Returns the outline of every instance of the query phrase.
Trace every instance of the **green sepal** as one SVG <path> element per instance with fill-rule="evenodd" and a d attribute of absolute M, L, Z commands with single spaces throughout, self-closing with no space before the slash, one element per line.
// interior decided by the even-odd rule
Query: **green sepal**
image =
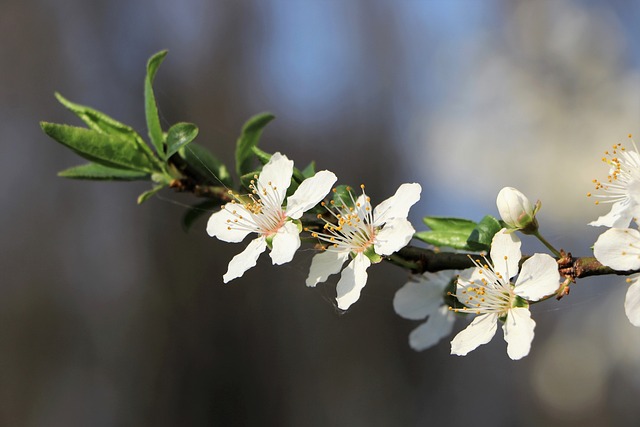
<path fill-rule="evenodd" d="M 144 172 L 105 166 L 97 163 L 88 163 L 88 164 L 72 167 L 59 172 L 57 176 L 73 179 L 98 180 L 126 181 L 139 180 L 149 180 L 151 176 L 149 173 Z"/>
<path fill-rule="evenodd" d="M 165 186 L 166 185 L 162 184 L 154 187 L 154 188 L 143 193 L 138 196 L 137 201 L 138 205 L 143 203 L 154 195 L 165 187 Z"/>
<path fill-rule="evenodd" d="M 161 126 L 155 97 L 152 85 L 157 71 L 167 54 L 168 50 L 162 50 L 154 55 L 148 60 L 147 69 L 144 86 L 145 110 L 145 114 L 149 137 L 159 156 L 165 157 L 164 148 L 164 137 Z"/>
<path fill-rule="evenodd" d="M 227 168 L 213 153 L 203 146 L 196 143 L 192 143 L 182 147 L 178 152 L 180 156 L 199 176 L 203 182 L 216 185 L 222 184 L 227 187 L 233 187 L 233 180 Z"/>
<path fill-rule="evenodd" d="M 180 150 L 181 148 L 186 146 L 196 138 L 198 134 L 198 127 L 191 123 L 177 123 L 168 130 L 166 138 L 167 150 L 165 158 L 167 159 Z"/>
<path fill-rule="evenodd" d="M 529 308 L 529 302 L 523 298 L 517 295 L 515 295 L 515 297 L 512 303 L 512 308 L 516 308 L 520 307 L 525 308 Z"/>
<path fill-rule="evenodd" d="M 212 214 L 215 209 L 221 206 L 221 201 L 217 200 L 206 200 L 190 207 L 187 211 L 183 216 L 181 221 L 182 227 L 185 232 L 189 231 L 197 220 L 203 216 L 208 214 Z"/>
<path fill-rule="evenodd" d="M 240 136 L 237 141 L 236 151 L 235 155 L 236 159 L 236 171 L 238 176 L 242 176 L 253 170 L 252 159 L 254 152 L 253 147 L 257 146 L 264 127 L 276 117 L 273 114 L 265 112 L 256 115 L 250 118 L 243 126 Z"/>
<path fill-rule="evenodd" d="M 477 225 L 468 238 L 467 243 L 470 249 L 476 251 L 489 251 L 491 247 L 491 243 L 494 236 L 499 230 L 503 228 L 500 222 L 494 217 L 490 215 L 486 215 Z"/>
<path fill-rule="evenodd" d="M 366 249 L 363 253 L 371 262 L 373 264 L 379 263 L 383 260 L 382 256 L 376 253 L 373 244 Z"/>
<path fill-rule="evenodd" d="M 47 135 L 74 151 L 79 155 L 93 162 L 109 167 L 117 167 L 152 173 L 158 171 L 145 152 L 137 145 L 132 145 L 131 141 L 117 135 L 108 135 L 95 130 L 45 122 L 41 122 L 41 127 Z"/>
<path fill-rule="evenodd" d="M 342 206 L 343 204 L 349 207 L 354 207 L 354 202 L 356 199 L 353 194 L 353 187 L 346 185 L 338 185 L 332 190 L 333 192 L 332 200 L 333 200 L 336 206 Z"/>

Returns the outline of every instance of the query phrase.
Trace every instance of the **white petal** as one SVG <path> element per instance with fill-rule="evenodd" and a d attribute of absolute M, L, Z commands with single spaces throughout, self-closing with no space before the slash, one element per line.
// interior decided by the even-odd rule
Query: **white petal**
<path fill-rule="evenodd" d="M 509 228 L 520 228 L 528 224 L 534 217 L 533 206 L 526 196 L 518 190 L 512 187 L 504 187 L 498 194 L 496 202 L 498 210 L 503 221 L 507 224 Z"/>
<path fill-rule="evenodd" d="M 640 268 L 640 233 L 634 229 L 628 229 L 612 228 L 600 235 L 594 245 L 594 254 L 597 260 L 604 265 L 617 270 L 632 270 Z"/>
<path fill-rule="evenodd" d="M 495 334 L 497 327 L 498 315 L 491 313 L 478 316 L 473 320 L 469 326 L 457 334 L 451 342 L 451 354 L 463 356 L 480 346 L 489 342 Z"/>
<path fill-rule="evenodd" d="M 440 272 L 437 274 L 427 272 L 415 281 L 409 281 L 395 293 L 393 304 L 395 312 L 404 318 L 416 320 L 422 319 L 438 311 L 443 303 L 443 295 L 444 289 L 452 277 L 451 273 Z"/>
<path fill-rule="evenodd" d="M 272 156 L 268 163 L 263 168 L 258 178 L 259 187 L 262 188 L 267 189 L 271 187 L 275 188 L 276 197 L 278 205 L 282 205 L 286 195 L 286 191 L 290 185 L 293 172 L 293 166 L 294 162 L 278 152 L 275 152 Z"/>
<path fill-rule="evenodd" d="M 534 337 L 534 330 L 536 323 L 531 317 L 529 309 L 522 307 L 517 307 L 509 310 L 506 320 L 503 326 L 504 338 L 507 343 L 507 353 L 512 360 L 518 360 L 529 354 L 532 341 Z"/>
<path fill-rule="evenodd" d="M 409 336 L 409 344 L 415 351 L 422 351 L 435 345 L 443 338 L 451 334 L 455 320 L 455 316 L 448 308 L 448 306 L 441 306 L 438 310 L 431 315 L 427 321 L 412 331 Z"/>
<path fill-rule="evenodd" d="M 298 226 L 294 223 L 290 221 L 286 221 L 284 225 L 280 228 L 273 238 L 272 243 L 272 249 L 270 253 L 270 256 L 274 265 L 280 265 L 291 261 L 301 244 Z"/>
<path fill-rule="evenodd" d="M 374 243 L 375 252 L 379 255 L 389 255 L 406 246 L 411 239 L 415 231 L 411 224 L 408 220 L 401 218 L 396 218 L 388 221 L 385 225 L 376 235 Z"/>
<path fill-rule="evenodd" d="M 493 237 L 490 254 L 491 259 L 494 266 L 494 270 L 502 274 L 507 281 L 518 273 L 518 266 L 521 256 L 520 246 L 521 242 L 515 233 L 508 233 L 506 229 L 502 229 Z"/>
<path fill-rule="evenodd" d="M 370 259 L 361 253 L 356 256 L 342 272 L 341 277 L 336 287 L 338 307 L 343 310 L 347 309 L 359 299 L 362 288 L 366 285 L 367 279 L 367 269 L 371 264 Z"/>
<path fill-rule="evenodd" d="M 248 222 L 253 223 L 251 213 L 246 210 L 240 203 L 229 203 L 218 212 L 212 214 L 208 221 L 206 231 L 212 237 L 216 237 L 222 241 L 234 243 L 242 241 L 252 230 L 243 228 L 239 229 L 230 225 L 229 221 L 238 220 L 238 216 L 242 216 L 244 222 Z M 256 225 L 255 232 L 259 231 Z"/>
<path fill-rule="evenodd" d="M 624 306 L 626 314 L 628 318 L 632 325 L 640 327 L 640 277 L 636 276 L 629 287 L 626 294 Z"/>
<path fill-rule="evenodd" d="M 313 207 L 325 198 L 325 197 L 338 178 L 332 172 L 324 170 L 317 173 L 313 176 L 303 181 L 292 196 L 287 199 L 286 216 L 293 219 L 299 219 L 303 213 Z"/>
<path fill-rule="evenodd" d="M 522 269 L 517 279 L 514 292 L 521 297 L 530 301 L 536 301 L 557 291 L 559 284 L 560 278 L 557 261 L 547 254 L 541 254 L 537 253 L 523 263 Z"/>
<path fill-rule="evenodd" d="M 596 220 L 589 223 L 588 225 L 595 226 L 604 226 L 614 228 L 621 228 L 628 227 L 634 216 L 634 212 L 631 206 L 631 203 L 629 199 L 626 199 L 613 203 L 610 212 L 603 216 L 601 216 Z"/>
<path fill-rule="evenodd" d="M 326 250 L 314 256 L 312 260 L 309 274 L 306 280 L 306 285 L 313 288 L 318 283 L 326 281 L 329 276 L 337 273 L 341 270 L 342 266 L 349 256 L 349 252 L 335 252 L 330 250 Z"/>
<path fill-rule="evenodd" d="M 228 270 L 223 277 L 224 284 L 243 275 L 245 271 L 255 266 L 258 258 L 261 253 L 265 251 L 266 247 L 266 241 L 264 237 L 258 237 L 249 243 L 246 249 L 231 260 L 228 266 Z"/>
<path fill-rule="evenodd" d="M 381 203 L 375 208 L 373 213 L 374 225 L 378 227 L 390 220 L 394 218 L 401 218 L 406 219 L 410 208 L 420 199 L 421 187 L 418 183 L 405 183 L 399 187 L 395 194 Z"/>

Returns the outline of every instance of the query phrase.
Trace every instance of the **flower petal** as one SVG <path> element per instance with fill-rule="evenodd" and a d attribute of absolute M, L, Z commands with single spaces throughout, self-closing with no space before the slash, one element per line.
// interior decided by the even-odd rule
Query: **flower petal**
<path fill-rule="evenodd" d="M 252 215 L 240 203 L 228 203 L 218 212 L 212 214 L 208 221 L 206 230 L 210 237 L 216 237 L 222 241 L 234 243 L 240 242 L 252 231 L 250 227 L 253 223 Z M 236 220 L 243 221 L 243 228 L 234 227 L 229 224 Z M 259 232 L 257 225 L 254 232 Z M 240 220 L 239 217 L 243 218 Z"/>
<path fill-rule="evenodd" d="M 517 307 L 509 310 L 507 316 L 506 320 L 503 326 L 504 338 L 507 343 L 507 353 L 512 360 L 518 360 L 529 354 L 532 341 L 534 337 L 534 330 L 536 323 L 531 317 L 529 309 L 522 307 Z"/>
<path fill-rule="evenodd" d="M 444 305 L 429 316 L 429 319 L 410 333 L 409 338 L 409 343 L 410 347 L 417 351 L 422 351 L 435 345 L 443 338 L 451 334 L 455 320 L 455 315 L 447 308 L 449 307 Z"/>
<path fill-rule="evenodd" d="M 451 354 L 463 356 L 480 346 L 489 342 L 495 334 L 497 327 L 498 315 L 494 313 L 491 313 L 477 316 L 465 329 L 458 333 L 451 342 Z"/>
<path fill-rule="evenodd" d="M 626 314 L 631 324 L 635 326 L 640 327 L 640 276 L 636 276 L 629 287 L 626 294 L 624 306 Z"/>
<path fill-rule="evenodd" d="M 619 228 L 628 227 L 634 217 L 634 213 L 631 207 L 631 201 L 626 198 L 617 202 L 613 203 L 610 212 L 605 215 L 601 216 L 596 220 L 589 223 L 588 225 L 595 226 L 604 226 L 614 228 Z"/>
<path fill-rule="evenodd" d="M 245 271 L 255 266 L 258 258 L 261 253 L 265 251 L 266 247 L 266 239 L 263 237 L 258 237 L 250 242 L 246 249 L 231 260 L 228 266 L 228 270 L 223 277 L 224 284 L 243 275 Z"/>
<path fill-rule="evenodd" d="M 382 202 L 374 209 L 373 216 L 374 221 L 373 226 L 380 227 L 388 221 L 395 218 L 401 218 L 406 219 L 410 208 L 420 199 L 421 187 L 418 183 L 405 183 L 400 186 L 394 195 Z"/>
<path fill-rule="evenodd" d="M 324 199 L 337 179 L 336 175 L 329 171 L 324 170 L 317 173 L 313 176 L 303 181 L 293 195 L 290 196 L 287 200 L 286 216 L 293 219 L 299 219 L 303 213 L 313 207 Z"/>
<path fill-rule="evenodd" d="M 634 229 L 630 229 L 612 228 L 600 235 L 594 245 L 594 254 L 597 260 L 604 265 L 617 270 L 632 270 L 640 268 L 640 233 Z"/>
<path fill-rule="evenodd" d="M 559 284 L 560 278 L 557 261 L 547 254 L 537 253 L 523 263 L 522 269 L 517 279 L 514 290 L 517 295 L 529 301 L 536 301 L 557 291 Z"/>
<path fill-rule="evenodd" d="M 415 232 L 414 228 L 408 220 L 401 218 L 394 218 L 387 222 L 383 228 L 376 234 L 374 245 L 375 252 L 379 255 L 390 255 L 407 245 Z"/>
<path fill-rule="evenodd" d="M 269 192 L 273 191 L 276 195 L 276 199 L 272 201 L 272 204 L 281 206 L 285 198 L 287 189 L 290 185 L 293 172 L 293 166 L 294 162 L 278 152 L 275 152 L 272 156 L 268 163 L 264 166 L 258 178 L 258 182 L 259 190 L 263 189 L 274 188 Z M 266 202 L 262 195 L 260 195 L 263 202 Z"/>
<path fill-rule="evenodd" d="M 362 288 L 366 285 L 368 275 L 366 271 L 371 264 L 370 259 L 361 253 L 359 253 L 342 272 L 341 277 L 337 285 L 337 299 L 338 307 L 343 310 L 347 309 L 359 299 Z"/>
<path fill-rule="evenodd" d="M 270 256 L 274 265 L 280 265 L 291 261 L 301 244 L 298 226 L 294 223 L 287 220 L 274 236 L 272 242 L 272 249 L 270 253 Z"/>
<path fill-rule="evenodd" d="M 312 260 L 309 274 L 306 280 L 306 285 L 309 287 L 315 287 L 317 283 L 325 282 L 330 275 L 338 273 L 341 270 L 342 266 L 349 256 L 349 252 L 338 252 L 327 250 L 315 255 Z"/>
<path fill-rule="evenodd" d="M 515 233 L 509 233 L 505 228 L 496 233 L 492 240 L 490 255 L 496 273 L 500 273 L 507 281 L 518 273 L 518 264 L 521 258 L 521 252 L 520 250 L 521 242 Z"/>
<path fill-rule="evenodd" d="M 393 301 L 394 310 L 399 315 L 405 318 L 416 320 L 422 319 L 438 311 L 443 303 L 443 293 L 445 288 L 452 278 L 452 274 L 444 272 L 433 273 L 427 272 L 416 280 L 408 282 L 396 292 Z"/>

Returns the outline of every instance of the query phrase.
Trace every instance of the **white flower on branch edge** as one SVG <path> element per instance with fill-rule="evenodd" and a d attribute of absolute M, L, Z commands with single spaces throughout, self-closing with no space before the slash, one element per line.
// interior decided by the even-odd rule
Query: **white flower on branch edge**
<path fill-rule="evenodd" d="M 605 226 L 615 228 L 628 227 L 630 223 L 640 217 L 640 157 L 636 145 L 632 142 L 634 149 L 629 151 L 621 144 L 615 144 L 612 148 L 612 152 L 606 151 L 602 160 L 610 166 L 607 182 L 602 182 L 594 179 L 595 188 L 609 194 L 597 194 L 592 197 L 600 198 L 595 204 L 612 203 L 611 211 L 588 224 L 594 226 Z M 592 196 L 590 192 L 587 196 Z"/>
<path fill-rule="evenodd" d="M 286 207 L 282 207 L 290 184 L 293 172 L 293 162 L 277 151 L 263 168 L 257 179 L 251 181 L 252 194 L 245 196 L 234 195 L 235 200 L 222 206 L 221 210 L 210 217 L 207 226 L 207 233 L 212 237 L 216 237 L 222 241 L 234 243 L 241 242 L 248 234 L 255 233 L 259 236 L 251 241 L 245 250 L 233 258 L 229 263 L 228 270 L 222 278 L 225 283 L 242 276 L 246 271 L 256 265 L 259 255 L 269 247 L 272 264 L 278 265 L 290 262 L 301 244 L 299 235 L 301 228 L 298 221 L 304 213 L 322 201 L 338 178 L 330 171 L 321 171 L 301 183 L 294 194 L 287 198 Z"/>
<path fill-rule="evenodd" d="M 480 346 L 489 342 L 495 334 L 498 320 L 503 321 L 504 338 L 507 343 L 507 354 L 511 359 L 516 360 L 528 355 L 534 335 L 535 322 L 531 317 L 528 301 L 537 301 L 556 292 L 559 286 L 559 275 L 557 263 L 552 257 L 546 254 L 535 254 L 523 263 L 521 271 L 517 274 L 521 253 L 520 249 L 521 243 L 515 234 L 502 229 L 493 237 L 490 255 L 493 262 L 491 266 L 485 258 L 486 265 L 474 260 L 476 267 L 470 274 L 462 274 L 459 278 L 455 296 L 465 307 L 454 311 L 478 315 L 467 328 L 458 333 L 451 342 L 451 353 L 463 356 Z M 514 285 L 510 279 L 517 275 Z"/>
<path fill-rule="evenodd" d="M 523 233 L 528 234 L 538 229 L 538 224 L 535 216 L 541 206 L 540 200 L 534 206 L 523 193 L 512 187 L 504 187 L 499 192 L 496 200 L 496 204 L 501 217 L 509 229 L 516 230 L 522 230 Z"/>
<path fill-rule="evenodd" d="M 428 272 L 408 282 L 396 292 L 393 302 L 395 312 L 406 319 L 417 320 L 428 319 L 412 331 L 409 336 L 409 346 L 417 351 L 422 351 L 435 345 L 443 338 L 451 334 L 456 316 L 444 301 L 445 291 L 458 272 L 451 270 L 434 273 Z"/>
<path fill-rule="evenodd" d="M 329 276 L 343 271 L 337 285 L 337 303 L 339 308 L 345 310 L 358 300 L 361 292 L 367 281 L 367 270 L 370 265 L 382 261 L 381 257 L 390 255 L 407 245 L 416 231 L 407 219 L 409 209 L 420 199 L 421 187 L 418 183 L 407 183 L 401 185 L 393 196 L 385 200 L 372 210 L 370 200 L 362 187 L 362 194 L 355 200 L 351 200 L 352 206 L 345 202 L 331 205 L 329 211 L 337 222 L 336 225 L 327 220 L 322 232 L 312 234 L 328 245 L 323 252 L 313 257 L 306 285 L 312 287 L 318 283 L 326 281 Z M 349 257 L 353 258 L 346 268 L 341 269 Z"/>
<path fill-rule="evenodd" d="M 599 236 L 594 246 L 594 255 L 601 264 L 620 271 L 636 270 L 640 269 L 640 233 L 638 230 L 625 228 L 611 228 Z M 630 285 L 626 293 L 624 306 L 626 315 L 631 323 L 635 326 L 640 327 L 640 275 L 635 275 L 627 279 Z"/>

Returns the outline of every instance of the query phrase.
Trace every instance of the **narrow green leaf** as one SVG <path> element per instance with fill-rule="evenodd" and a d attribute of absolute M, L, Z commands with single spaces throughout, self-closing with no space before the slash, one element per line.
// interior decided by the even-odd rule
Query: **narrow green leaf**
<path fill-rule="evenodd" d="M 162 63 L 168 52 L 164 50 L 157 53 L 150 58 L 147 64 L 147 72 L 144 85 L 145 107 L 145 114 L 149 137 L 158 154 L 164 158 L 164 139 L 159 117 L 155 96 L 153 90 L 153 81 L 160 64 Z"/>
<path fill-rule="evenodd" d="M 203 146 L 195 143 L 190 144 L 182 147 L 178 152 L 185 161 L 198 175 L 203 182 L 216 185 L 222 184 L 227 187 L 233 187 L 233 180 L 228 169 L 216 156 Z"/>
<path fill-rule="evenodd" d="M 147 156 L 151 161 L 156 163 L 159 169 L 160 164 L 158 160 L 139 134 L 132 128 L 120 122 L 101 112 L 90 107 L 71 102 L 65 98 L 60 94 L 56 92 L 55 96 L 59 102 L 69 110 L 75 114 L 91 129 L 101 133 L 119 136 L 130 141 L 133 145 L 137 145 Z"/>
<path fill-rule="evenodd" d="M 448 231 L 454 231 L 462 233 L 466 233 L 467 237 L 476 228 L 477 224 L 476 222 L 466 219 L 459 218 L 427 216 L 423 218 L 423 222 L 430 228 L 435 231 L 437 230 Z"/>
<path fill-rule="evenodd" d="M 293 170 L 293 181 L 291 185 L 288 189 L 287 194 L 290 195 L 294 192 L 302 181 L 304 181 L 305 177 L 299 169 L 294 167 Z M 271 159 L 272 155 L 262 150 L 256 146 L 251 149 L 262 165 L 266 165 Z"/>
<path fill-rule="evenodd" d="M 41 127 L 47 135 L 71 149 L 81 156 L 93 162 L 106 166 L 124 168 L 152 173 L 156 171 L 154 165 L 147 156 L 145 152 L 136 145 L 132 145 L 129 141 L 116 135 L 108 135 L 94 130 L 59 124 L 41 122 Z"/>
<path fill-rule="evenodd" d="M 418 239 L 429 244 L 439 247 L 449 247 L 461 250 L 470 250 L 467 244 L 467 240 L 469 236 L 469 233 L 464 232 L 441 230 L 431 230 L 427 231 L 422 231 L 414 234 L 414 238 Z"/>
<path fill-rule="evenodd" d="M 158 185 L 154 187 L 154 188 L 143 193 L 138 196 L 137 201 L 138 205 L 143 203 L 165 187 L 164 183 L 163 185 Z"/>
<path fill-rule="evenodd" d="M 239 176 L 242 176 L 253 170 L 252 162 L 251 161 L 254 154 L 253 147 L 257 146 L 264 127 L 276 117 L 270 113 L 261 113 L 250 118 L 244 125 L 242 129 L 241 134 L 237 141 L 236 151 L 235 155 L 236 159 L 236 171 Z"/>
<path fill-rule="evenodd" d="M 212 214 L 217 207 L 221 206 L 220 201 L 214 200 L 207 200 L 190 207 L 185 214 L 182 219 L 182 226 L 185 231 L 189 231 L 197 220 L 203 216 Z"/>
<path fill-rule="evenodd" d="M 166 157 L 167 159 L 177 152 L 181 148 L 192 142 L 198 134 L 198 128 L 196 125 L 189 123 L 177 123 L 170 128 L 167 134 L 166 143 L 167 141 L 167 150 Z"/>
<path fill-rule="evenodd" d="M 58 173 L 58 176 L 73 179 L 101 180 L 129 181 L 134 180 L 149 180 L 151 175 L 145 172 L 109 167 L 100 164 L 92 163 L 88 163 L 88 164 L 72 167 Z"/>
<path fill-rule="evenodd" d="M 502 227 L 499 221 L 494 217 L 490 215 L 486 215 L 478 224 L 469 237 L 467 243 L 471 250 L 480 251 L 489 251 L 490 249 L 492 240 L 494 236 Z"/>
<path fill-rule="evenodd" d="M 303 169 L 301 173 L 305 179 L 314 176 L 316 172 L 315 166 L 315 161 L 313 161 Z"/>
<path fill-rule="evenodd" d="M 270 154 L 262 150 L 256 146 L 253 146 L 252 149 L 253 152 L 256 156 L 261 164 L 264 165 L 268 163 L 272 156 L 272 154 Z"/>

